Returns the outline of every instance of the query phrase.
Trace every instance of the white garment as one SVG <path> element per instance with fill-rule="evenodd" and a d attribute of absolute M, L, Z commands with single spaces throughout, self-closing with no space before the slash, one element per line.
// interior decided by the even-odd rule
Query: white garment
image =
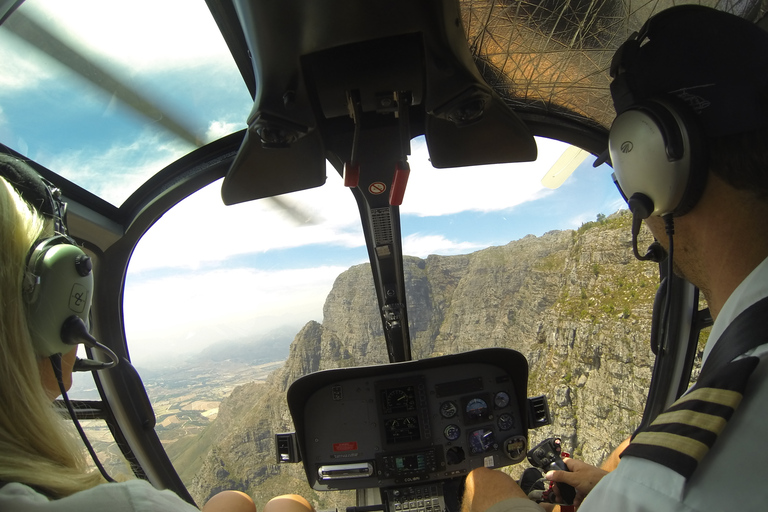
<path fill-rule="evenodd" d="M 687 483 L 680 474 L 654 462 L 636 457 L 625 456 L 615 470 L 601 480 L 588 496 L 580 508 L 580 512 L 617 511 L 697 511 L 764 510 L 768 501 L 768 470 L 762 460 L 768 449 L 768 345 L 763 345 L 746 353 L 761 358 L 748 383 L 742 402 L 713 446 L 701 462 Z M 766 259 L 741 283 L 725 303 L 714 325 L 705 349 L 706 358 L 726 327 L 746 308 L 768 295 L 768 259 Z"/>
<path fill-rule="evenodd" d="M 7 512 L 74 512 L 97 511 L 120 512 L 199 512 L 197 508 L 184 501 L 170 490 L 158 490 L 145 480 L 132 480 L 119 483 L 106 483 L 58 500 L 50 500 L 44 495 L 27 486 L 17 483 L 8 483 L 0 489 L 0 511 Z"/>

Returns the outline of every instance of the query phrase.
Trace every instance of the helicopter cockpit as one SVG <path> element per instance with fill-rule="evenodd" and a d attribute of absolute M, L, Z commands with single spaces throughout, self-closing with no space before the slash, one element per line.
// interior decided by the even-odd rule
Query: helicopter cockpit
<path fill-rule="evenodd" d="M 231 209 L 265 203 L 301 225 L 312 225 L 312 216 L 333 209 L 336 195 L 304 212 L 290 197 L 333 183 L 353 205 L 354 231 L 371 274 L 376 322 L 366 322 L 386 360 L 362 356 L 349 368 L 342 358 L 316 365 L 287 384 L 286 400 L 294 430 L 268 433 L 275 461 L 259 473 L 279 472 L 287 463 L 301 463 L 310 490 L 355 490 L 359 512 L 456 512 L 463 478 L 476 467 L 502 468 L 524 462 L 532 445 L 528 431 L 552 424 L 552 397 L 530 392 L 533 365 L 512 340 L 503 346 L 488 335 L 475 351 L 416 346 L 416 312 L 404 269 L 426 264 L 407 260 L 402 214 L 417 180 L 416 153 L 452 178 L 429 178 L 443 186 L 512 195 L 513 184 L 487 181 L 480 166 L 524 166 L 539 159 L 546 161 L 545 186 L 529 195 L 544 198 L 578 167 L 597 168 L 613 193 L 606 146 L 614 111 L 609 92 L 611 59 L 617 48 L 653 14 L 678 2 L 411 0 L 376 2 L 316 0 L 209 0 L 194 8 L 214 30 L 217 46 L 175 47 L 171 28 L 162 46 L 145 48 L 147 56 L 111 66 L 103 55 L 131 53 L 124 45 L 141 46 L 141 35 L 114 37 L 102 24 L 104 6 L 37 0 L 0 2 L 0 61 L 9 62 L 0 79 L 0 153 L 22 159 L 59 190 L 68 204 L 69 233 L 93 260 L 95 283 L 90 330 L 121 362 L 112 369 L 92 372 L 96 399 L 77 400 L 75 416 L 103 421 L 133 474 L 195 503 L 187 487 L 193 476 L 179 476 L 182 464 L 200 468 L 202 455 L 190 448 L 175 466 L 157 430 L 181 421 L 176 415 L 162 426 L 140 371 L 132 363 L 132 315 L 126 309 L 161 291 L 163 282 L 131 295 L 129 265 L 140 260 L 151 280 L 159 274 L 140 246 L 155 226 L 175 251 L 204 253 L 181 279 L 189 282 L 210 263 L 218 229 L 230 238 L 257 238 L 250 210 L 240 210 L 236 231 L 230 217 L 202 235 L 193 228 L 207 212 L 191 205 L 182 218 L 191 231 L 178 236 L 161 230 L 178 204 L 215 188 L 216 200 Z M 605 307 L 601 314 L 627 321 L 620 334 L 633 337 L 638 325 L 649 327 L 654 362 L 641 371 L 650 375 L 641 421 L 648 423 L 688 387 L 699 353 L 699 333 L 713 321 L 700 307 L 698 290 L 660 264 L 641 285 L 645 293 L 669 275 L 667 283 L 644 318 L 626 305 Z M 124 25 L 155 19 L 155 32 L 184 23 L 186 4 L 168 1 L 126 8 L 137 17 Z M 560 313 L 588 317 L 594 308 L 573 273 L 570 289 L 551 301 L 563 306 Z M 699 2 L 765 25 L 765 2 Z M 587 379 L 537 355 L 535 363 L 567 383 L 558 402 L 569 404 L 571 388 L 584 387 Z M 526 347 L 553 341 L 572 347 L 578 329 L 555 327 L 549 336 L 540 321 Z M 232 287 L 203 301 L 211 309 L 237 285 L 255 295 L 259 282 L 246 272 L 227 278 Z M 550 270 L 579 256 L 562 248 L 556 259 L 542 256 L 524 272 Z M 212 86 L 212 92 L 179 79 L 174 59 L 184 55 L 184 67 Z M 246 241 L 231 254 L 235 261 L 289 246 L 255 248 Z M 600 256 L 595 256 L 587 276 L 606 297 L 614 292 L 600 281 Z M 94 151 L 78 148 L 82 140 L 104 135 L 119 141 Z M 161 345 L 169 335 L 161 318 L 149 329 L 157 335 L 147 344 Z M 192 344 L 184 336 L 162 358 L 176 358 Z M 436 186 L 420 195 L 440 204 L 442 188 Z M 343 266 L 318 249 L 314 256 L 328 267 Z M 536 323 L 505 314 L 498 324 Z M 226 60 L 227 67 L 204 68 L 194 55 L 207 62 Z M 85 350 L 89 360 L 104 361 L 105 355 L 92 347 Z M 582 357 L 599 369 L 599 348 Z M 630 255 L 637 236 L 619 241 Z M 240 301 L 223 309 L 258 309 Z M 85 41 L 92 28 L 105 43 Z M 311 235 L 316 244 L 327 240 L 327 231 Z M 152 66 L 157 74 L 143 79 L 141 70 Z M 599 326 L 593 315 L 588 327 L 598 336 Z M 472 219 L 470 229 L 481 230 L 482 218 Z M 199 309 L 194 320 L 204 322 L 206 309 Z M 77 85 L 64 92 L 64 77 Z M 115 163 L 127 154 L 136 163 Z M 31 104 L 40 114 L 26 115 Z M 93 10 L 96 20 L 81 16 Z M 516 254 L 503 260 L 513 266 Z M 456 286 L 447 276 L 442 285 Z"/>
<path fill-rule="evenodd" d="M 379 488 L 385 511 L 413 510 L 454 510 L 458 508 L 462 478 L 476 467 L 503 467 L 525 461 L 528 450 L 528 429 L 546 425 L 550 422 L 546 396 L 526 398 L 528 364 L 523 355 L 510 349 L 485 349 L 466 353 L 382 366 L 332 370 L 310 374 L 295 381 L 288 390 L 288 402 L 297 432 L 276 434 L 277 457 L 281 463 L 302 461 L 310 486 L 317 491 Z"/>

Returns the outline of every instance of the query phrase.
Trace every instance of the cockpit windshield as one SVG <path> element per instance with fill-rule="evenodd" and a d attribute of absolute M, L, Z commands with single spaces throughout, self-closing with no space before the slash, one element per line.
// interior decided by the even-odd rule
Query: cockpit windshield
<path fill-rule="evenodd" d="M 183 3 L 164 1 L 119 2 L 31 0 L 24 2 L 0 28 L 0 138 L 4 144 L 116 206 L 159 170 L 200 146 L 244 128 L 252 100 L 227 47 L 204 2 Z"/>

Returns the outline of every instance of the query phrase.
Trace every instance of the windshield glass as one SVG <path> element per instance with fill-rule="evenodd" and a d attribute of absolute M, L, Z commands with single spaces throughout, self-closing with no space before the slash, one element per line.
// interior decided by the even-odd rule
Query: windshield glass
<path fill-rule="evenodd" d="M 294 430 L 285 403 L 285 390 L 298 376 L 321 369 L 387 362 L 385 344 L 356 203 L 336 171 L 329 167 L 325 186 L 284 196 L 279 201 L 261 200 L 225 208 L 220 201 L 220 182 L 213 183 L 170 210 L 141 240 L 129 265 L 124 302 L 126 332 L 132 361 L 141 373 L 157 415 L 157 431 L 180 475 L 199 504 L 223 486 L 244 489 L 262 506 L 272 496 L 292 491 L 310 497 L 319 508 L 351 505 L 355 498 L 347 493 L 315 492 L 308 488 L 301 465 L 275 465 L 274 433 Z M 575 417 L 591 404 L 577 399 L 583 387 L 585 397 L 615 389 L 622 407 L 604 406 L 623 433 L 641 416 L 650 369 L 648 344 L 640 341 L 650 325 L 650 303 L 657 283 L 657 267 L 635 261 L 630 254 L 628 216 L 617 213 L 624 205 L 605 166 L 594 169 L 592 156 L 577 155 L 574 174 L 555 190 L 540 183 L 570 146 L 538 137 L 539 161 L 532 163 L 447 170 L 431 168 L 423 139 L 412 141 L 411 174 L 401 210 L 409 321 L 414 355 L 421 358 L 497 346 L 523 351 L 531 366 L 528 395 L 547 394 L 557 415 L 556 433 L 575 443 L 577 436 Z M 636 388 L 621 390 L 625 372 L 615 369 L 621 358 L 635 358 L 646 379 Z M 598 458 L 621 441 L 597 437 L 578 445 Z M 609 349 L 606 340 L 619 340 Z"/>
<path fill-rule="evenodd" d="M 220 200 L 220 181 L 208 186 L 167 213 L 143 238 L 132 257 L 126 287 L 126 320 L 130 351 L 135 365 L 157 362 L 180 352 L 198 351 L 215 342 L 251 338 L 284 326 L 295 333 L 310 320 L 323 322 L 323 305 L 337 275 L 351 267 L 368 261 L 359 215 L 354 198 L 330 165 L 326 185 L 280 197 L 279 202 L 268 199 L 225 207 Z M 492 246 L 500 246 L 529 235 L 540 236 L 554 229 L 577 229 L 585 223 L 617 211 L 624 204 L 610 178 L 609 168 L 592 169 L 593 157 L 586 158 L 562 187 L 553 190 L 542 185 L 541 180 L 569 146 L 557 141 L 537 138 L 540 154 L 538 162 L 457 169 L 433 169 L 422 137 L 413 139 L 412 171 L 402 209 L 403 254 L 416 257 L 464 254 Z"/>
<path fill-rule="evenodd" d="M 104 2 L 96 0 L 27 0 L 0 28 L 0 142 L 117 206 L 152 175 L 195 148 L 245 127 L 252 100 L 205 2 L 184 2 L 149 0 L 130 2 Z"/>

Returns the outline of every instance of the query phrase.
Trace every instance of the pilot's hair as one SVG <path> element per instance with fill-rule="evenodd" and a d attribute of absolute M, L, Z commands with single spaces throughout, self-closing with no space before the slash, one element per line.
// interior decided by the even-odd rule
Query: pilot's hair
<path fill-rule="evenodd" d="M 760 130 L 714 138 L 708 138 L 707 143 L 709 154 L 709 169 L 714 174 L 734 188 L 751 194 L 762 203 L 768 204 L 768 139 L 768 129 L 764 128 Z"/>
<path fill-rule="evenodd" d="M 43 386 L 37 357 L 33 349 L 26 319 L 25 303 L 22 296 L 22 282 L 28 253 L 33 244 L 46 230 L 46 222 L 20 196 L 4 178 L 0 177 L 0 481 L 21 483 L 31 486 L 52 497 L 63 497 L 95 486 L 103 481 L 99 474 L 88 469 L 84 454 L 72 431 L 68 431 L 63 419 L 47 396 Z"/>

